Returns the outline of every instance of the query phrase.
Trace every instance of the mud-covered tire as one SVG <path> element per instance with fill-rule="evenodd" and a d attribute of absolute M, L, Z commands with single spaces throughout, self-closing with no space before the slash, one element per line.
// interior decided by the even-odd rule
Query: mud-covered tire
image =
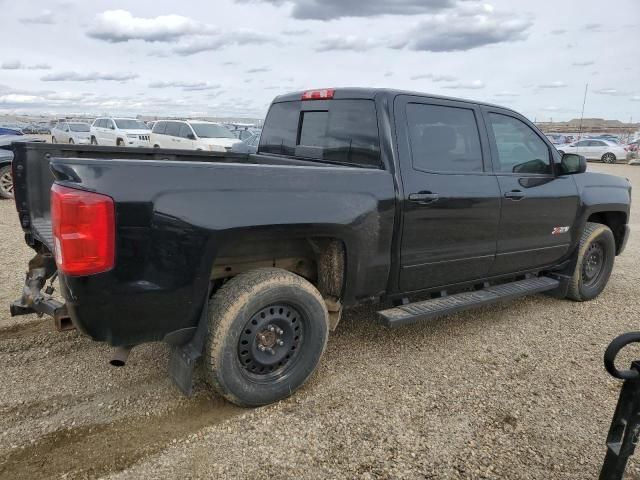
<path fill-rule="evenodd" d="M 214 295 L 209 304 L 209 330 L 204 357 L 208 381 L 217 392 L 232 403 L 245 407 L 256 407 L 276 402 L 289 396 L 305 383 L 315 370 L 324 351 L 328 339 L 329 321 L 326 305 L 317 289 L 305 279 L 285 270 L 274 268 L 263 268 L 240 274 L 229 281 Z"/>
<path fill-rule="evenodd" d="M 586 301 L 595 298 L 603 291 L 607 284 L 613 268 L 615 256 L 615 238 L 609 227 L 600 223 L 587 222 L 581 238 L 577 255 L 577 263 L 568 288 L 567 298 L 577 301 Z"/>

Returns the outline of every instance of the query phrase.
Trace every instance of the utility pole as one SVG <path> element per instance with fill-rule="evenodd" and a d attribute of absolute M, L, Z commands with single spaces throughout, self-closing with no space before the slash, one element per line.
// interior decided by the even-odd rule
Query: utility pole
<path fill-rule="evenodd" d="M 582 137 L 581 136 L 583 122 L 584 112 L 586 101 L 588 86 L 588 82 L 585 86 L 585 90 L 584 95 L 582 109 L 580 121 L 579 128 L 578 138 Z"/>

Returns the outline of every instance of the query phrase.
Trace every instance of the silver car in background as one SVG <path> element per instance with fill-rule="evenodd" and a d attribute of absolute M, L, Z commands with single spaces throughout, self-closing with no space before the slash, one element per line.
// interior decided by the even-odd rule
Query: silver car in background
<path fill-rule="evenodd" d="M 556 147 L 560 153 L 572 153 L 582 155 L 588 160 L 599 160 L 605 163 L 616 163 L 616 161 L 626 159 L 627 150 L 621 145 L 611 141 L 599 139 L 584 139 L 573 143 Z"/>
<path fill-rule="evenodd" d="M 84 144 L 90 144 L 90 126 L 88 123 L 78 122 L 58 122 L 51 131 L 52 139 L 52 143 Z"/>

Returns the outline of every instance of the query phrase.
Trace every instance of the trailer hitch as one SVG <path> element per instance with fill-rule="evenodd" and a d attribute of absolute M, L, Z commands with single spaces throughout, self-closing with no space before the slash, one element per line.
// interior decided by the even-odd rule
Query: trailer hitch
<path fill-rule="evenodd" d="M 52 298 L 53 288 L 52 284 L 57 274 L 57 267 L 51 254 L 38 253 L 30 261 L 21 297 L 10 305 L 11 316 L 25 315 L 35 313 L 39 316 L 47 315 L 53 317 L 57 331 L 71 330 L 75 328 L 72 323 L 65 304 Z M 45 287 L 47 280 L 51 283 Z"/>
<path fill-rule="evenodd" d="M 625 468 L 628 460 L 633 454 L 640 435 L 640 361 L 633 361 L 629 370 L 618 370 L 615 365 L 615 359 L 620 350 L 630 343 L 640 343 L 640 332 L 631 332 L 616 337 L 607 348 L 604 355 L 604 365 L 609 374 L 616 378 L 624 380 L 607 438 L 607 450 L 599 478 L 601 480 L 618 480 L 623 479 Z"/>

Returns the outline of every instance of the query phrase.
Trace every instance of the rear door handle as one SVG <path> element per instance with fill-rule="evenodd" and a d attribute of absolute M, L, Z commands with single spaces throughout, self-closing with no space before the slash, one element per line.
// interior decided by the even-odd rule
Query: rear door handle
<path fill-rule="evenodd" d="M 523 199 L 525 195 L 522 191 L 518 190 L 513 190 L 504 194 L 504 197 L 515 201 Z"/>
<path fill-rule="evenodd" d="M 421 192 L 417 193 L 409 194 L 409 200 L 416 203 L 423 204 L 427 204 L 435 202 L 439 199 L 439 194 L 435 193 L 427 192 Z"/>

